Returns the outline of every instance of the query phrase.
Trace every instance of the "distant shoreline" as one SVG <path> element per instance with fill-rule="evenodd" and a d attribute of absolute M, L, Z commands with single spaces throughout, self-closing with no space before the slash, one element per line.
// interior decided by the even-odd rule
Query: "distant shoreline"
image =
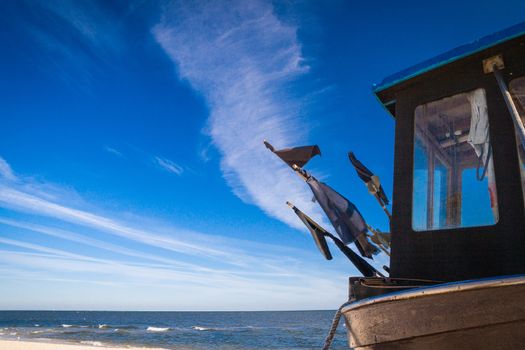
<path fill-rule="evenodd" d="M 2 340 L 1 340 L 0 341 L 0 350 L 91 350 L 95 349 L 102 350 L 168 350 L 163 348 L 134 347 L 118 346 L 110 346 L 106 345 L 100 346 L 94 342 L 91 344 L 75 344 L 55 342 L 43 342 Z"/>

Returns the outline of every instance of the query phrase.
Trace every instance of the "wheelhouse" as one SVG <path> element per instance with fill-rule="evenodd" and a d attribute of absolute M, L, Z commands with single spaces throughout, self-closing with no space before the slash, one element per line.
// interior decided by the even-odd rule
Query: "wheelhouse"
<path fill-rule="evenodd" d="M 525 22 L 503 31 L 450 51 L 433 59 L 387 78 L 374 88 L 374 92 L 396 121 L 394 184 L 391 230 L 392 235 L 390 277 L 451 281 L 525 273 L 525 207 L 524 202 L 525 156 L 522 136 L 516 123 L 515 115 L 525 120 Z M 505 99 L 505 88 L 511 94 L 511 107 Z"/>

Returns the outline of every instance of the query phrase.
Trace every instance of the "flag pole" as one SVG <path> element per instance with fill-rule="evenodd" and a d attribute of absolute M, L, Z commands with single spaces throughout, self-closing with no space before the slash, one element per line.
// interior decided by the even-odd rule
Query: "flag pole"
<path fill-rule="evenodd" d="M 309 180 L 312 179 L 316 180 L 314 176 L 310 174 L 305 170 L 293 163 L 292 168 L 300 178 L 302 178 L 307 184 Z M 360 250 L 361 254 L 370 258 L 372 253 L 371 252 L 369 257 L 366 253 L 364 253 L 364 248 L 360 249 L 361 245 L 363 248 L 366 244 L 371 244 L 366 239 L 366 233 L 362 236 L 355 237 L 356 245 L 359 250 Z M 369 228 L 369 225 L 363 220 L 363 221 Z M 367 243 L 365 244 L 363 241 L 363 239 Z"/>
<path fill-rule="evenodd" d="M 294 165 L 293 163 L 292 168 L 300 178 L 302 178 L 305 182 L 313 176 L 308 173 L 308 172 L 295 164 Z"/>
<path fill-rule="evenodd" d="M 323 236 L 328 237 L 332 240 L 339 249 L 365 277 L 385 277 L 385 276 L 357 254 L 353 250 L 348 247 L 337 237 L 326 230 L 322 227 L 316 222 L 301 211 L 291 203 L 287 201 L 286 203 L 300 218 L 300 213 L 319 230 L 315 230 L 323 235 Z"/>
<path fill-rule="evenodd" d="M 379 184 L 378 186 L 377 184 L 379 183 L 379 179 L 376 175 L 372 176 L 371 180 L 365 183 L 365 185 L 367 188 L 369 193 L 374 196 L 385 213 L 390 221 L 392 217 L 390 212 L 387 207 L 386 204 L 379 194 L 380 190 Z"/>
<path fill-rule="evenodd" d="M 365 265 L 366 269 L 371 269 L 379 277 L 385 277 L 384 275 L 372 266 L 366 261 L 362 258 L 356 253 L 348 247 L 338 238 L 332 234 L 326 231 L 325 235 L 331 239 L 345 256 L 363 273 L 361 265 Z M 365 276 L 366 277 L 376 277 L 374 276 Z"/>
<path fill-rule="evenodd" d="M 376 191 L 373 194 L 373 195 L 376 199 L 380 205 L 390 221 L 391 221 L 392 217 L 391 213 L 390 212 L 383 201 L 380 197 L 378 193 L 378 189 L 376 188 L 375 184 L 370 184 L 374 187 L 372 188 Z"/>
<path fill-rule="evenodd" d="M 263 143 L 266 147 L 267 148 L 273 153 L 275 153 L 275 149 L 274 149 L 273 145 L 272 145 L 265 139 L 264 138 Z"/>
<path fill-rule="evenodd" d="M 388 247 L 390 246 L 389 242 L 385 240 L 383 236 L 384 234 L 378 230 L 377 230 L 373 228 L 369 225 L 367 223 L 368 230 L 374 234 L 372 235 L 367 234 L 368 238 L 369 236 L 373 242 L 377 244 L 380 249 L 388 256 L 390 257 L 390 252 L 384 247 Z"/>
<path fill-rule="evenodd" d="M 276 150 L 267 140 L 262 141 L 266 147 L 292 168 L 299 177 L 309 185 L 316 199 L 320 196 L 323 198 L 323 202 L 319 204 L 329 219 L 344 243 L 356 242 L 356 246 L 363 257 L 364 256 L 373 259 L 373 255 L 380 250 L 367 240 L 366 235 L 366 223 L 354 204 L 326 185 L 321 183 L 314 177 L 302 168 L 313 156 L 320 155 L 320 151 L 318 145 L 310 146 L 305 146 Z M 341 224 L 337 224 L 334 222 L 343 220 Z"/>
<path fill-rule="evenodd" d="M 357 174 L 365 184 L 367 188 L 369 193 L 374 196 L 385 213 L 391 222 L 392 216 L 390 212 L 387 207 L 388 201 L 381 186 L 379 178 L 375 175 L 362 163 L 356 158 L 353 152 L 349 152 L 348 155 L 350 161 L 357 173 Z"/>

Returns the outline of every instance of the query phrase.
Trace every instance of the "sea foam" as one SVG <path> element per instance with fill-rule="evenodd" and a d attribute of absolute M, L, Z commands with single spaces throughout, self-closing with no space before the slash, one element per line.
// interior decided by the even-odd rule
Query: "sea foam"
<path fill-rule="evenodd" d="M 81 341 L 80 343 L 85 345 L 96 346 L 100 347 L 104 345 L 102 342 L 96 341 Z"/>
<path fill-rule="evenodd" d="M 148 328 L 147 326 L 147 331 L 154 332 L 164 332 L 170 330 L 170 328 L 168 327 L 164 328 L 160 327 L 155 327 L 149 326 Z"/>

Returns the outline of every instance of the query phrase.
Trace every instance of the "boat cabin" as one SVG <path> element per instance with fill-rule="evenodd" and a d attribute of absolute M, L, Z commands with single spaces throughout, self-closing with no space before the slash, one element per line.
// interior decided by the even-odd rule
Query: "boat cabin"
<path fill-rule="evenodd" d="M 391 229 L 392 235 L 390 277 L 444 281 L 454 281 L 525 273 L 525 164 L 524 139 L 515 115 L 525 123 L 525 22 L 503 31 L 458 48 L 387 78 L 374 87 L 374 92 L 396 121 L 394 183 Z"/>

